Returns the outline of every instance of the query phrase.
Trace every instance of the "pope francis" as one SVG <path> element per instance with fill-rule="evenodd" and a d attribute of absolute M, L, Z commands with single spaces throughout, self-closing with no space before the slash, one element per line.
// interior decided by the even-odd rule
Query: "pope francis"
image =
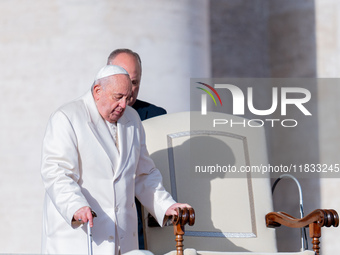
<path fill-rule="evenodd" d="M 123 254 L 138 248 L 137 217 L 135 205 L 135 195 L 162 226 L 166 215 L 176 214 L 175 207 L 190 207 L 189 205 L 176 203 L 162 185 L 162 178 L 148 154 L 145 143 L 145 136 L 142 124 L 137 113 L 126 104 L 131 94 L 131 82 L 128 74 L 121 66 L 107 65 L 100 70 L 90 90 L 83 96 L 61 107 L 50 117 L 43 142 L 41 174 L 46 192 L 44 203 L 42 241 L 42 254 L 87 254 L 87 230 L 83 223 L 88 222 L 92 228 L 93 254 Z M 92 218 L 91 210 L 97 213 L 97 218 Z"/>

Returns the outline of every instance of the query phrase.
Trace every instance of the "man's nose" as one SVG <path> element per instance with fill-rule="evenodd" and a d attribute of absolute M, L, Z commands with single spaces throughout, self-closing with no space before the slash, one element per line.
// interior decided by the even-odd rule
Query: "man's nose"
<path fill-rule="evenodd" d="M 127 98 L 122 98 L 120 101 L 120 102 L 119 106 L 124 109 L 126 108 L 128 102 Z"/>

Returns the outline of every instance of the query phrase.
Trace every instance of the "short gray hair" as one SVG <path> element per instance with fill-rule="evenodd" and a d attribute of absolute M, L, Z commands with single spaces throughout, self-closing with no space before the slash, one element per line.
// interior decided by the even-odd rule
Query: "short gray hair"
<path fill-rule="evenodd" d="M 119 48 L 121 49 L 117 49 L 111 52 L 107 60 L 107 65 L 111 64 L 111 60 L 112 62 L 116 56 L 122 53 L 125 53 L 134 56 L 139 64 L 142 71 L 142 62 L 140 57 L 139 54 L 129 49 L 125 48 Z"/>

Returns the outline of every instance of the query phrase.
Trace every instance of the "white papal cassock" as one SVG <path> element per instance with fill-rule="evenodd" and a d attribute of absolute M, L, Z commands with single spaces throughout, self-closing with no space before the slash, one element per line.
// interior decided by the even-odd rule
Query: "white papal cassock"
<path fill-rule="evenodd" d="M 114 254 L 118 244 L 122 253 L 138 248 L 137 218 L 135 204 L 135 195 L 161 225 L 166 211 L 175 202 L 169 193 L 165 191 L 160 174 L 149 157 L 146 147 L 144 130 L 138 115 L 131 107 L 127 107 L 123 116 L 118 120 L 117 127 L 119 143 L 119 154 L 116 148 L 105 122 L 100 115 L 96 107 L 91 90 L 86 95 L 59 108 L 51 117 L 48 124 L 43 144 L 42 166 L 41 171 L 46 193 L 44 204 L 42 243 L 42 253 L 55 254 L 87 254 L 87 240 L 86 227 L 72 221 L 74 213 L 83 206 L 89 206 L 97 213 L 98 217 L 94 219 L 94 225 L 92 229 L 94 254 Z"/>

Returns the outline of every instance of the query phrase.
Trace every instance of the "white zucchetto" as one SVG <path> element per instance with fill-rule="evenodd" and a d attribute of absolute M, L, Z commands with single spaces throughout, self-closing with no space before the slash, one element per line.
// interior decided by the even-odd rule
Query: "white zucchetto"
<path fill-rule="evenodd" d="M 119 66 L 115 65 L 107 65 L 100 69 L 100 70 L 96 76 L 95 81 L 102 78 L 108 77 L 108 76 L 120 74 L 124 74 L 128 75 L 128 72 L 123 68 Z"/>

